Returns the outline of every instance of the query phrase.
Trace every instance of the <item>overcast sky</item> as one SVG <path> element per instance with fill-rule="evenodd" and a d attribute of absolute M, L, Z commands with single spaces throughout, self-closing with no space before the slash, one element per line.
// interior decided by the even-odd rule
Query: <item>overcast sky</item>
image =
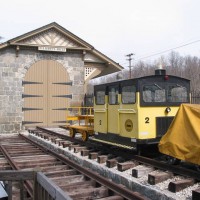
<path fill-rule="evenodd" d="M 128 66 L 126 54 L 134 53 L 135 60 L 192 42 L 200 40 L 200 0 L 110 0 L 57 0 L 53 1 L 49 0 L 7 0 L 0 3 L 0 34 L 3 38 L 2 42 L 13 38 L 48 24 L 52 22 L 56 22 L 71 32 L 95 47 L 95 48 L 123 66 Z M 200 56 L 200 41 L 184 47 L 176 49 L 181 55 L 185 55 Z M 146 59 L 147 61 L 159 57 L 153 56 Z M 160 55 L 167 55 L 169 52 Z"/>

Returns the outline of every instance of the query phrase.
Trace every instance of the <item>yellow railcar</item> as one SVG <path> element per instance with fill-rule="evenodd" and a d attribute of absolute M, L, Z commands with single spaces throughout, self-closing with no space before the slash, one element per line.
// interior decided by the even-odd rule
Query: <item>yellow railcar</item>
<path fill-rule="evenodd" d="M 158 143 L 160 139 L 166 132 L 176 113 L 181 103 L 186 103 L 190 102 L 190 81 L 187 79 L 169 75 L 162 69 L 155 70 L 155 75 L 126 80 L 94 86 L 95 97 L 94 100 L 94 132 L 95 134 L 93 139 L 100 142 L 137 150 L 141 145 L 148 144 L 154 144 Z"/>

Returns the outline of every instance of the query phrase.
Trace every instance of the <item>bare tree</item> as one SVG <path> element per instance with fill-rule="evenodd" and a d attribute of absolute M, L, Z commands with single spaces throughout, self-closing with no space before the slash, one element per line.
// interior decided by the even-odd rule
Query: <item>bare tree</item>
<path fill-rule="evenodd" d="M 172 51 L 168 56 L 167 58 L 168 62 L 168 72 L 171 74 L 179 76 L 182 76 L 182 73 L 184 65 L 184 58 L 179 55 L 179 53 Z"/>
<path fill-rule="evenodd" d="M 191 80 L 191 90 L 194 91 L 200 92 L 200 58 L 191 56 L 186 56 L 184 57 L 179 55 L 179 53 L 172 51 L 172 52 L 167 55 L 168 56 L 163 56 L 153 62 L 153 64 L 147 63 L 149 62 L 140 61 L 134 64 L 132 68 L 132 77 L 130 78 L 136 78 L 149 75 L 153 75 L 156 68 L 158 68 L 159 64 L 162 64 L 163 68 L 166 69 L 168 74 L 179 76 Z M 94 85 L 108 82 L 117 81 L 119 80 L 117 74 L 118 73 L 113 74 L 98 78 L 97 80 L 93 80 L 91 85 L 90 86 Z M 130 77 L 129 69 L 128 68 L 119 73 L 121 73 L 122 80 L 123 79 L 129 79 Z"/>
<path fill-rule="evenodd" d="M 189 56 L 185 57 L 185 65 L 184 76 L 189 79 L 191 80 L 191 90 L 196 91 L 200 91 L 200 59 L 198 57 L 194 57 Z"/>

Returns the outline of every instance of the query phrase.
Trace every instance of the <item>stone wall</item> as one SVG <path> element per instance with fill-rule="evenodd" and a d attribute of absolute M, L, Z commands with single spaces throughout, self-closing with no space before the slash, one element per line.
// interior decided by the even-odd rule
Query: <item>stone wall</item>
<path fill-rule="evenodd" d="M 23 90 L 22 82 L 28 69 L 36 62 L 42 60 L 53 60 L 58 62 L 64 66 L 69 74 L 70 80 L 74 83 L 71 87 L 72 100 L 70 102 L 70 106 L 76 105 L 80 105 L 83 99 L 84 93 L 84 62 L 82 59 L 82 52 L 60 53 L 56 53 L 40 52 L 36 49 L 20 49 L 17 57 L 16 54 L 16 50 L 10 46 L 9 48 L 1 49 L 0 52 L 0 133 L 10 133 L 17 132 L 23 129 L 22 122 L 24 119 L 24 113 L 22 112 L 23 102 L 22 96 Z"/>

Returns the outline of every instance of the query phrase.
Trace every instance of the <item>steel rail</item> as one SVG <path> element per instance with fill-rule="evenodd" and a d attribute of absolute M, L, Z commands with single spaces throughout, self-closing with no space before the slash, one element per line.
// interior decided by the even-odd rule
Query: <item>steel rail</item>
<path fill-rule="evenodd" d="M 76 144 L 76 142 L 80 144 L 85 145 L 87 144 L 88 146 L 87 142 L 82 141 L 78 139 L 70 137 L 71 136 L 64 135 L 51 130 L 49 130 L 43 127 L 37 126 L 36 127 L 37 129 L 42 131 L 46 133 L 55 135 L 63 139 L 66 139 L 70 141 L 71 142 L 75 142 Z"/>
<path fill-rule="evenodd" d="M 77 143 L 81 145 L 86 146 L 86 147 L 95 149 L 99 151 L 102 149 L 103 145 L 101 143 L 97 143 L 93 141 L 89 140 L 87 141 L 83 141 L 79 139 L 73 138 L 69 136 L 59 133 L 55 132 L 55 131 L 44 128 L 45 127 L 36 126 L 36 130 L 37 129 L 41 131 L 46 133 L 51 134 L 58 137 L 62 139 L 65 139 L 73 143 Z M 109 152 L 110 148 L 110 145 L 106 150 L 106 146 L 104 144 L 104 150 Z"/>
<path fill-rule="evenodd" d="M 129 153 L 127 153 L 128 150 L 125 150 L 119 149 L 115 151 L 115 154 L 121 154 L 117 156 L 122 156 L 123 158 L 131 160 L 131 159 L 139 162 L 142 164 L 144 164 L 152 166 L 158 169 L 169 171 L 170 171 L 175 174 L 181 175 L 187 177 L 191 177 L 195 179 L 196 180 L 200 181 L 200 173 L 196 171 L 188 169 L 178 166 L 176 166 L 161 162 L 162 161 L 157 161 L 157 160 L 133 154 L 129 155 Z M 61 134 L 55 132 L 51 130 L 48 130 L 44 128 L 40 127 L 37 128 L 47 133 L 49 133 L 49 132 L 55 135 L 68 139 L 68 138 L 72 139 L 74 139 L 70 141 L 73 141 L 75 142 L 78 141 L 73 138 L 68 137 L 70 136 L 65 136 Z M 85 144 L 86 146 L 88 145 L 84 142 L 80 141 L 80 144 Z M 106 147 L 105 150 L 107 150 Z M 131 151 L 130 151 L 130 152 L 134 153 Z M 98 149 L 101 150 L 103 149 Z M 125 152 L 123 152 L 124 150 Z"/>
<path fill-rule="evenodd" d="M 188 169 L 178 166 L 176 166 L 165 163 L 152 159 L 140 156 L 134 155 L 133 154 L 133 159 L 143 164 L 150 165 L 156 168 L 172 172 L 175 174 L 181 175 L 186 177 L 188 177 L 186 176 L 191 177 L 197 180 L 200 180 L 200 173 L 196 171 Z"/>
<path fill-rule="evenodd" d="M 41 145 L 24 135 L 20 134 L 20 136 L 29 142 L 48 152 L 53 155 L 64 163 L 75 169 L 81 173 L 82 174 L 92 179 L 93 179 L 102 185 L 104 185 L 109 189 L 117 194 L 121 195 L 124 198 L 130 200 L 145 200 L 149 199 L 143 196 L 142 196 L 137 192 L 132 191 L 128 189 L 123 186 L 110 181 L 110 180 L 103 177 L 96 173 L 91 171 L 91 170 L 84 168 L 74 162 L 70 160 L 65 156 L 57 153 L 49 149 L 48 149 Z"/>
<path fill-rule="evenodd" d="M 74 138 L 69 137 L 71 136 L 64 135 L 60 133 L 58 133 L 52 130 L 47 129 L 43 127 L 37 126 L 36 128 L 41 131 L 45 133 L 51 134 L 63 139 L 69 140 L 70 142 L 77 143 L 81 145 L 85 146 L 89 148 L 92 148 L 98 151 L 101 151 L 109 153 L 107 154 L 111 153 L 117 156 L 120 154 L 120 156 L 127 160 L 131 159 L 129 155 L 127 153 L 128 151 L 132 153 L 134 152 L 129 150 L 117 147 L 113 147 L 115 148 L 115 153 L 113 150 L 112 146 L 107 144 L 103 144 L 99 143 L 89 140 L 85 142 L 81 140 Z M 119 152 L 121 153 L 116 153 Z"/>

